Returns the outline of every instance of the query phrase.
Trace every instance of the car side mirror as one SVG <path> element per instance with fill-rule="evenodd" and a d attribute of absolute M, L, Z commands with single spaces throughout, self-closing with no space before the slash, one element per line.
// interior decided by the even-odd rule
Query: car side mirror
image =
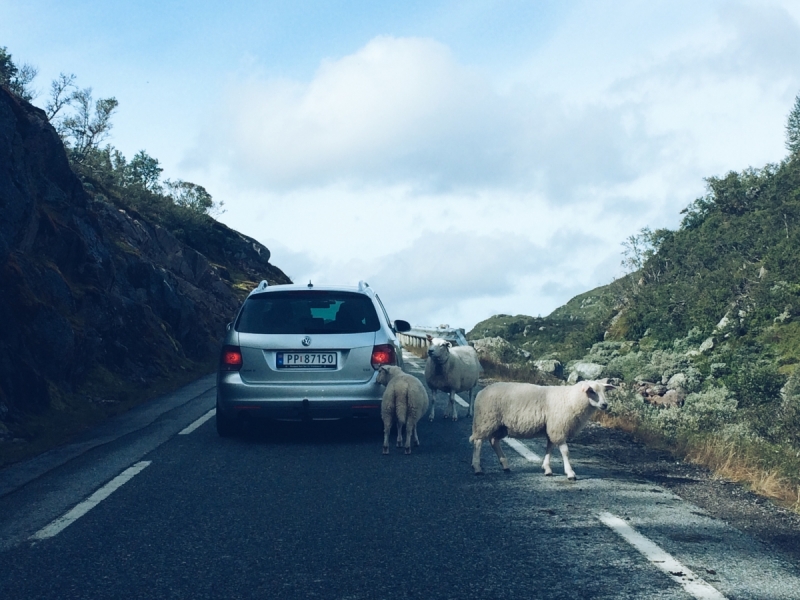
<path fill-rule="evenodd" d="M 402 320 L 394 320 L 394 327 L 395 331 L 400 332 L 406 332 L 411 330 L 412 328 L 409 322 Z"/>
<path fill-rule="evenodd" d="M 231 331 L 231 329 L 233 324 L 234 323 L 230 322 L 226 325 L 226 331 Z"/>

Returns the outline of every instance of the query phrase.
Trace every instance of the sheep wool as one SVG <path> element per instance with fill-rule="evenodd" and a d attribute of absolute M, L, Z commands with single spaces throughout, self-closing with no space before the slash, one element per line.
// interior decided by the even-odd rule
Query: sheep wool
<path fill-rule="evenodd" d="M 405 454 L 411 454 L 411 441 L 413 436 L 415 446 L 420 444 L 417 431 L 417 424 L 428 408 L 428 395 L 422 383 L 414 376 L 404 373 L 400 367 L 392 366 L 383 366 L 378 370 L 377 383 L 386 386 L 382 399 L 381 410 L 384 428 L 383 454 L 389 454 L 389 437 L 393 422 L 397 425 L 397 448 L 403 447 L 403 429 L 405 426 Z"/>
<path fill-rule="evenodd" d="M 442 391 L 448 394 L 448 407 L 445 413 L 445 418 L 449 418 L 452 413 L 453 422 L 458 419 L 458 412 L 455 403 L 455 394 L 460 392 L 469 391 L 469 402 L 468 415 L 472 415 L 474 411 L 474 404 L 473 391 L 477 384 L 482 369 L 477 353 L 472 346 L 454 346 L 449 342 L 440 338 L 427 337 L 429 341 L 428 356 L 425 367 L 425 376 L 426 382 L 431 391 L 431 409 L 429 415 L 430 420 L 434 420 L 436 391 Z"/>
<path fill-rule="evenodd" d="M 475 412 L 470 442 L 474 445 L 472 466 L 476 475 L 481 474 L 480 453 L 482 442 L 488 439 L 504 470 L 509 471 L 508 462 L 500 445 L 500 440 L 505 437 L 520 438 L 530 438 L 543 433 L 547 439 L 546 454 L 542 464 L 545 475 L 552 475 L 550 464 L 552 446 L 557 445 L 562 455 L 565 473 L 570 480 L 575 480 L 576 476 L 569 461 L 567 441 L 579 433 L 597 409 L 607 410 L 608 404 L 604 392 L 615 388 L 606 380 L 594 381 L 583 381 L 571 386 L 542 386 L 524 383 L 503 382 L 491 384 L 479 392 L 475 401 Z"/>

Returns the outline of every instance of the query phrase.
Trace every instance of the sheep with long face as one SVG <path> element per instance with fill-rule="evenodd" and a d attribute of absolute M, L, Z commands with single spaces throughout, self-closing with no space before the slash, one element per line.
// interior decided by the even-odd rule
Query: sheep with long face
<path fill-rule="evenodd" d="M 411 454 L 411 441 L 413 436 L 414 444 L 419 446 L 419 440 L 417 432 L 417 424 L 424 414 L 428 406 L 428 395 L 422 383 L 414 376 L 404 373 L 400 367 L 392 366 L 381 366 L 378 372 L 376 383 L 386 386 L 382 399 L 381 412 L 384 425 L 384 431 L 383 454 L 389 454 L 389 437 L 392 425 L 396 422 L 397 432 L 397 448 L 403 447 L 403 427 L 406 433 L 405 446 L 405 454 Z"/>
<path fill-rule="evenodd" d="M 605 380 L 597 381 L 583 381 L 571 386 L 542 386 L 524 383 L 501 382 L 492 384 L 480 391 L 476 397 L 472 433 L 469 439 L 474 445 L 472 465 L 476 475 L 481 474 L 480 455 L 482 442 L 488 439 L 505 471 L 509 470 L 508 462 L 500 445 L 500 440 L 505 437 L 518 438 L 530 438 L 543 433 L 547 439 L 546 454 L 542 464 L 545 475 L 552 475 L 550 459 L 553 446 L 558 446 L 563 459 L 565 473 L 570 480 L 577 479 L 570 463 L 567 441 L 579 433 L 597 410 L 607 410 L 608 404 L 604 392 L 615 388 Z"/>
<path fill-rule="evenodd" d="M 431 410 L 429 416 L 430 420 L 434 419 L 436 391 L 442 391 L 448 394 L 448 407 L 445 413 L 445 418 L 449 418 L 451 414 L 454 421 L 458 420 L 458 413 L 455 403 L 455 394 L 460 392 L 469 391 L 469 402 L 468 415 L 473 415 L 473 389 L 477 384 L 482 369 L 475 349 L 470 346 L 453 346 L 450 342 L 440 338 L 435 338 L 429 335 L 428 340 L 430 344 L 425 369 L 425 376 L 426 382 L 432 393 Z"/>

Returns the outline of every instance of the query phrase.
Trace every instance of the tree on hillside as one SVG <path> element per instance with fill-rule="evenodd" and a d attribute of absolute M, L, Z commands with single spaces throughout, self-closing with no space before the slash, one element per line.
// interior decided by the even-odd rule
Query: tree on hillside
<path fill-rule="evenodd" d="M 221 212 L 221 207 L 222 203 L 215 203 L 210 193 L 202 186 L 189 182 L 180 180 L 174 181 L 166 180 L 166 186 L 168 190 L 168 194 L 176 205 L 186 208 L 198 214 L 211 214 Z"/>
<path fill-rule="evenodd" d="M 99 148 L 100 143 L 107 138 L 112 127 L 111 117 L 118 105 L 118 101 L 114 98 L 100 99 L 93 103 L 91 87 L 76 91 L 72 96 L 75 108 L 74 114 L 64 118 L 60 123 L 60 133 L 70 151 L 71 158 L 78 163 L 83 162 L 89 153 Z"/>
<path fill-rule="evenodd" d="M 140 150 L 123 169 L 122 182 L 123 186 L 139 184 L 147 190 L 154 193 L 162 193 L 162 187 L 159 181 L 163 169 L 160 165 L 158 159 L 149 156 L 146 151 Z"/>
<path fill-rule="evenodd" d="M 45 107 L 45 112 L 49 121 L 53 123 L 59 112 L 67 106 L 71 105 L 74 99 L 75 81 L 76 78 L 74 74 L 68 74 L 60 73 L 59 77 L 51 82 L 51 91 L 50 98 Z"/>
<path fill-rule="evenodd" d="M 0 85 L 4 85 L 13 93 L 27 101 L 33 100 L 37 94 L 29 86 L 38 73 L 36 68 L 26 63 L 18 66 L 14 62 L 11 55 L 4 46 L 0 46 Z"/>
<path fill-rule="evenodd" d="M 112 117 L 119 105 L 115 97 L 93 99 L 92 88 L 78 88 L 75 75 L 61 73 L 51 84 L 49 97 L 45 104 L 44 113 L 63 141 L 71 165 L 81 178 L 90 183 L 115 191 L 125 197 L 124 202 L 137 209 L 146 211 L 182 226 L 182 221 L 203 221 L 195 216 L 214 216 L 224 212 L 221 202 L 216 202 L 203 186 L 180 180 L 161 182 L 162 168 L 158 160 L 142 149 L 128 162 L 121 152 L 109 144 L 100 146 L 109 137 L 112 126 Z M 27 101 L 31 101 L 37 94 L 29 87 L 38 72 L 32 65 L 16 65 L 6 47 L 0 46 L 0 85 Z"/>
<path fill-rule="evenodd" d="M 786 146 L 790 153 L 793 154 L 800 152 L 800 95 L 796 96 L 794 105 L 788 117 L 786 127 Z"/>

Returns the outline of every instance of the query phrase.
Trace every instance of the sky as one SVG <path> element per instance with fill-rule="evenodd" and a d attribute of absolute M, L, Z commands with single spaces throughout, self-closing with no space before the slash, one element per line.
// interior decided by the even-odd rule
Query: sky
<path fill-rule="evenodd" d="M 45 106 L 50 81 L 62 73 L 74 73 L 81 88 L 91 87 L 95 98 L 115 97 L 119 103 L 108 142 L 129 158 L 142 149 L 160 161 L 164 178 L 186 180 L 204 186 L 225 209 L 216 219 L 269 247 L 273 263 L 298 283 L 354 284 L 365 279 L 381 296 L 391 316 L 427 326 L 443 324 L 467 329 L 496 314 L 545 316 L 575 296 L 623 276 L 623 243 L 646 227 L 678 229 L 683 209 L 707 192 L 705 179 L 785 159 L 785 123 L 800 88 L 800 0 L 507 0 L 314 1 L 168 0 L 0 0 L 0 41 L 17 61 L 38 68 L 36 105 Z"/>

